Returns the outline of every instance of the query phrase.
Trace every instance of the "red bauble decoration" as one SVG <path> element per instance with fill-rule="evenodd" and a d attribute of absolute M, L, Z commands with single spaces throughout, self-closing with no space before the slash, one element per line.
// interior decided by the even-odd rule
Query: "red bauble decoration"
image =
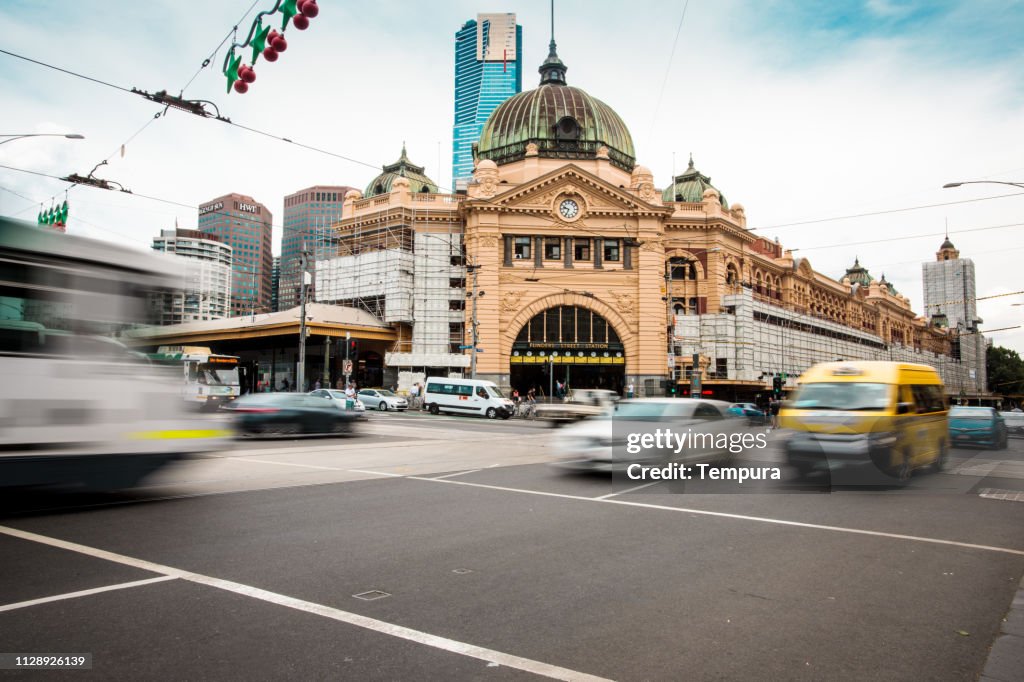
<path fill-rule="evenodd" d="M 278 58 L 278 53 L 273 47 L 268 46 L 264 50 L 262 54 L 265 59 L 269 62 L 275 62 Z"/>
<path fill-rule="evenodd" d="M 283 35 L 278 35 L 271 39 L 269 43 L 274 50 L 280 53 L 286 51 L 287 47 L 287 42 Z"/>
<path fill-rule="evenodd" d="M 254 70 L 250 66 L 246 66 L 239 69 L 239 78 L 246 83 L 250 83 L 250 84 L 256 80 L 256 75 Z"/>
<path fill-rule="evenodd" d="M 318 15 L 319 9 L 315 0 L 306 0 L 299 9 L 302 15 L 308 18 L 314 18 Z"/>
<path fill-rule="evenodd" d="M 248 86 L 243 80 L 235 81 L 233 86 L 235 91 L 240 94 L 245 94 L 248 90 Z"/>
<path fill-rule="evenodd" d="M 293 24 L 297 30 L 306 30 L 309 26 L 309 19 L 305 15 L 301 14 L 296 14 L 293 18 Z M 309 4 L 307 1 L 307 5 Z"/>
<path fill-rule="evenodd" d="M 303 7 L 303 5 L 309 0 L 297 0 L 296 7 L 299 13 L 302 13 Z"/>

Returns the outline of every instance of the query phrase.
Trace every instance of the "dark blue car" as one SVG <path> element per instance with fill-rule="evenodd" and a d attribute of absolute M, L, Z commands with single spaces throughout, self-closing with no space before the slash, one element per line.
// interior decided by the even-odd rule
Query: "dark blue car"
<path fill-rule="evenodd" d="M 1007 444 L 1007 428 L 1002 415 L 992 407 L 980 407 L 954 406 L 949 411 L 949 430 L 951 442 L 954 446 L 967 445 L 986 446 L 995 449 L 1004 449 Z"/>

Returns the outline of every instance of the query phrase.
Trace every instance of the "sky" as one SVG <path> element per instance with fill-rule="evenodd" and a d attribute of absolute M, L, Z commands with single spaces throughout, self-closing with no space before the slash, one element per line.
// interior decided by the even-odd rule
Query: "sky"
<path fill-rule="evenodd" d="M 857 256 L 876 278 L 884 275 L 922 312 L 921 262 L 933 260 L 945 233 L 976 266 L 979 297 L 1024 291 L 1024 189 L 990 183 L 942 189 L 953 181 L 1024 181 L 1024 0 L 856 0 L 831 2 L 755 0 L 557 1 L 554 31 L 569 83 L 612 105 L 631 130 L 639 163 L 651 169 L 660 188 L 685 169 L 689 155 L 731 203 L 743 203 L 750 227 L 808 259 L 815 269 L 838 279 Z M 195 228 L 199 203 L 232 191 L 251 195 L 275 215 L 275 253 L 279 252 L 283 196 L 313 184 L 364 186 L 407 145 L 409 155 L 442 187 L 450 187 L 455 31 L 479 12 L 515 12 L 524 34 L 524 88 L 535 88 L 550 37 L 548 1 L 446 1 L 428 5 L 401 0 L 386 3 L 322 1 L 308 31 L 287 30 L 288 49 L 276 63 L 259 62 L 248 94 L 226 93 L 221 42 L 237 23 L 242 43 L 256 12 L 274 7 L 274 0 L 260 0 L 241 23 L 252 0 L 122 2 L 118 0 L 0 0 L 1 49 L 130 89 L 162 90 L 212 102 L 231 121 L 331 152 L 324 154 L 158 105 L 126 92 L 68 75 L 0 53 L 0 134 L 50 132 L 83 134 L 86 139 L 28 138 L 0 145 L 0 165 L 58 176 L 87 173 L 104 160 L 95 176 L 120 183 L 134 195 L 80 187 L 0 167 L 0 214 L 33 220 L 41 207 L 69 198 L 69 232 L 146 248 L 162 228 Z M 982 330 L 1024 325 L 1023 294 L 979 301 Z M 1024 328 L 992 333 L 993 342 L 1024 353 Z"/>

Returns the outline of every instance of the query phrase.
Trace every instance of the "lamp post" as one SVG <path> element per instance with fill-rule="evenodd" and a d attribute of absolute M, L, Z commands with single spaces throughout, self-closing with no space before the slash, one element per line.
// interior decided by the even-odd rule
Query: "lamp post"
<path fill-rule="evenodd" d="M 954 188 L 969 184 L 999 184 L 1017 187 L 1017 188 L 1024 189 L 1024 183 L 990 180 L 983 180 L 981 181 L 969 181 L 953 182 L 944 184 L 942 188 Z"/>
<path fill-rule="evenodd" d="M 0 145 L 19 139 L 31 137 L 49 136 L 58 137 L 63 137 L 67 139 L 85 139 L 83 135 L 75 133 L 68 134 L 50 133 L 37 133 L 33 134 L 0 134 L 0 138 L 9 138 L 7 139 L 0 140 Z"/>

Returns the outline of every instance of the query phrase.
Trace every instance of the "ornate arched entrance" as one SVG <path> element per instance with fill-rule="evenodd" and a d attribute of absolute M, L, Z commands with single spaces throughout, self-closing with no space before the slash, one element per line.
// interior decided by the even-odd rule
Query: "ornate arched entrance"
<path fill-rule="evenodd" d="M 601 388 L 622 392 L 625 376 L 625 349 L 618 333 L 603 316 L 587 308 L 570 305 L 557 305 L 537 313 L 521 328 L 512 345 L 510 360 L 510 384 L 523 395 L 531 386 L 537 390 L 538 395 L 550 395 L 558 382 L 566 382 L 570 388 Z"/>

